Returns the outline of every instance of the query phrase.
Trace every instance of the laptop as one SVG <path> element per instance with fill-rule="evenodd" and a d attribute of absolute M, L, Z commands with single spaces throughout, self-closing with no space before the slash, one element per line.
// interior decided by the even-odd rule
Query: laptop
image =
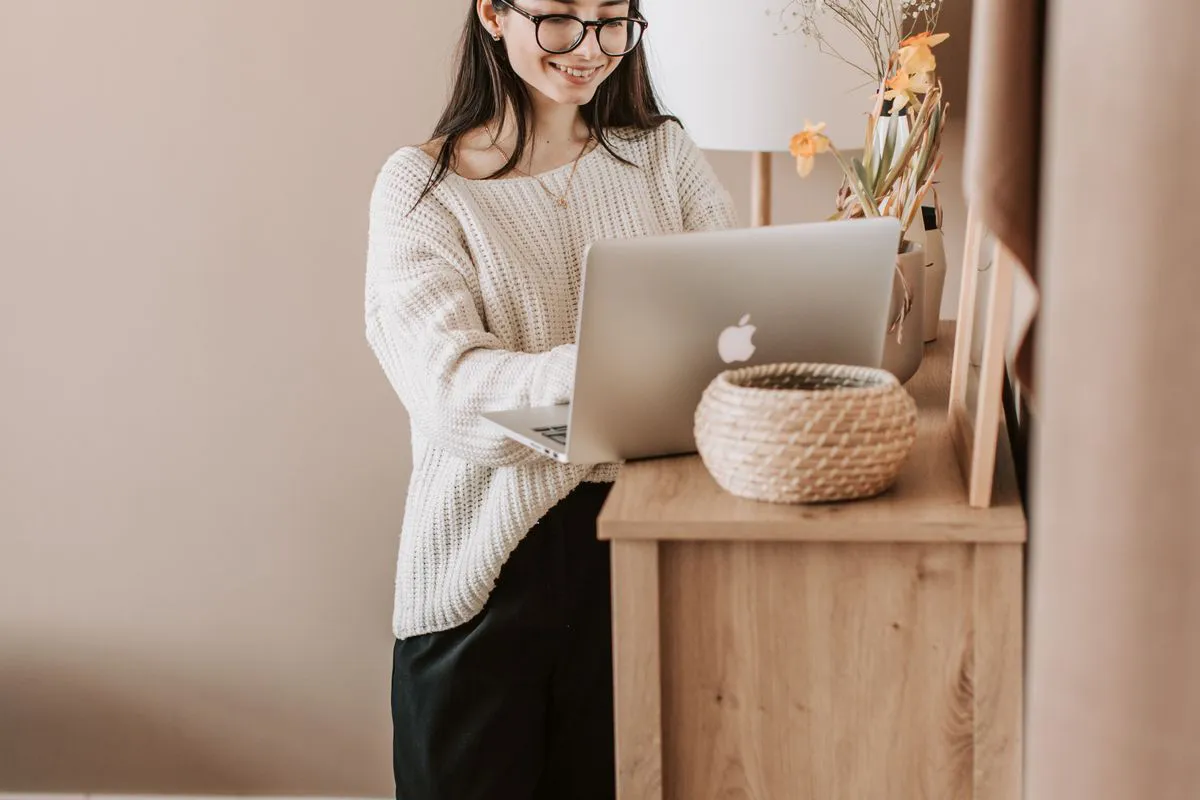
<path fill-rule="evenodd" d="M 594 464 L 695 452 L 694 415 L 706 386 L 721 372 L 742 366 L 786 362 L 821 362 L 879 367 L 882 360 L 900 229 L 898 218 L 879 218 L 597 240 L 586 248 L 578 322 L 576 374 L 569 404 L 483 413 L 483 418 L 511 438 L 563 463 Z"/>

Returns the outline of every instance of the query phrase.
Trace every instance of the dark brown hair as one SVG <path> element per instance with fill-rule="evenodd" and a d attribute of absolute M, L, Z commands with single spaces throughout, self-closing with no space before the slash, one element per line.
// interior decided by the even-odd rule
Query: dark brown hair
<path fill-rule="evenodd" d="M 511 158 L 488 178 L 508 173 L 523 157 L 531 127 L 532 104 L 527 85 L 509 63 L 504 42 L 494 40 L 478 19 L 475 0 L 469 0 L 469 11 L 458 48 L 458 71 L 448 103 L 435 127 L 431 140 L 443 139 L 434 168 L 417 204 L 445 178 L 458 142 L 468 132 L 498 120 L 502 127 L 510 106 L 516 118 L 517 139 Z M 599 87 L 591 100 L 581 108 L 582 117 L 593 137 L 615 157 L 625 163 L 631 163 L 615 152 L 608 137 L 612 128 L 629 128 L 639 131 L 650 130 L 669 120 L 679 122 L 675 117 L 662 113 L 650 80 L 642 44 L 629 53 Z M 630 16 L 640 16 L 640 0 L 630 0 Z M 505 3 L 496 1 L 497 15 L 510 13 Z"/>

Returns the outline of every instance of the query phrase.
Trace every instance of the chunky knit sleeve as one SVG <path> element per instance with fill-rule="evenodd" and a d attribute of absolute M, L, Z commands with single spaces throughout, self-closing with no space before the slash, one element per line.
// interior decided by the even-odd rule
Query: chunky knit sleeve
<path fill-rule="evenodd" d="M 683 215 L 684 230 L 691 231 L 727 229 L 737 227 L 736 211 L 731 195 L 721 183 L 703 153 L 688 133 L 675 122 L 666 122 L 674 138 L 674 157 L 675 171 Z"/>
<path fill-rule="evenodd" d="M 500 341 L 485 329 L 467 278 L 473 268 L 454 217 L 431 195 L 409 214 L 424 180 L 411 162 L 394 156 L 379 174 L 370 201 L 365 301 L 366 337 L 391 384 L 410 415 L 414 428 L 435 446 L 464 461 L 498 468 L 544 457 L 494 431 L 480 416 L 480 412 L 568 402 L 574 376 L 575 346 L 570 343 L 539 354 L 504 350 Z"/>

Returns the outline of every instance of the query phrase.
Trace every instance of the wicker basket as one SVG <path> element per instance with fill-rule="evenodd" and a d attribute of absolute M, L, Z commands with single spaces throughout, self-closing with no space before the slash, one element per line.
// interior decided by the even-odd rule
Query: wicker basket
<path fill-rule="evenodd" d="M 722 372 L 706 389 L 695 416 L 695 437 L 701 458 L 719 486 L 740 497 L 783 503 L 825 502 L 870 497 L 891 487 L 916 438 L 916 403 L 891 373 L 880 369 L 826 364 L 775 364 Z"/>

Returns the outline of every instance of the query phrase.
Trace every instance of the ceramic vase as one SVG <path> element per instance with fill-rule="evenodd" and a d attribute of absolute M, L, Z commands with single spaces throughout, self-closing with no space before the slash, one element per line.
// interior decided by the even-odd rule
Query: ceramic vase
<path fill-rule="evenodd" d="M 903 383 L 912 378 L 920 367 L 924 352 L 925 258 L 924 248 L 914 242 L 906 241 L 905 251 L 898 254 L 886 334 L 882 367 L 893 374 Z"/>

